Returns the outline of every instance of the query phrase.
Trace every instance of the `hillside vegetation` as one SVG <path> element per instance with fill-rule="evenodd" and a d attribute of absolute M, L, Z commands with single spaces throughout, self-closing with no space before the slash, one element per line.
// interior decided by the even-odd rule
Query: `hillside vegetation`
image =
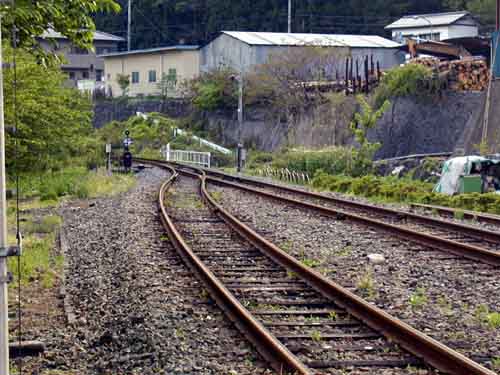
<path fill-rule="evenodd" d="M 133 11 L 132 42 L 133 48 L 143 48 L 173 44 L 183 40 L 187 43 L 203 44 L 222 30 L 238 30 L 283 32 L 287 30 L 287 0 L 256 1 L 242 0 L 235 1 L 221 0 L 142 0 L 133 2 Z M 293 32 L 372 34 L 385 35 L 384 26 L 405 14 L 427 13 L 468 9 L 476 14 L 486 27 L 494 24 L 494 13 L 495 0 L 398 0 L 390 1 L 384 0 L 362 1 L 358 0 L 318 1 L 293 1 Z M 96 18 L 96 28 L 122 36 L 126 36 L 127 14 L 127 0 L 119 0 L 123 11 L 117 16 L 110 14 L 98 14 Z"/>

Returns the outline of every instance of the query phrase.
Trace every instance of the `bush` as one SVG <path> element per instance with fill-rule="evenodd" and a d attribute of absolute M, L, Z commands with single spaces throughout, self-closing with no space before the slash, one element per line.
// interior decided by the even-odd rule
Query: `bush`
<path fill-rule="evenodd" d="M 206 73 L 188 83 L 188 90 L 195 108 L 201 111 L 212 111 L 218 109 L 237 108 L 237 83 L 230 77 L 235 75 L 235 72 L 228 69 L 222 69 L 212 72 Z"/>
<path fill-rule="evenodd" d="M 378 107 L 387 100 L 396 97 L 411 96 L 421 97 L 429 94 L 428 83 L 432 76 L 432 71 L 428 68 L 418 64 L 406 64 L 406 65 L 389 70 L 383 77 L 381 82 L 375 93 L 375 101 Z"/>
<path fill-rule="evenodd" d="M 429 204 L 446 206 L 454 208 L 500 214 L 500 195 L 493 193 L 482 194 L 478 193 L 461 194 L 453 196 L 446 195 L 432 192 L 433 184 L 407 178 L 398 179 L 397 177 L 379 177 L 371 175 L 356 178 L 343 175 L 331 175 L 319 170 L 313 178 L 312 183 L 315 188 L 322 190 L 328 190 L 343 193 L 351 193 L 373 199 L 394 202 L 405 202 Z"/>
<path fill-rule="evenodd" d="M 271 166 L 278 169 L 283 168 L 287 168 L 293 171 L 307 173 L 312 176 L 316 174 L 319 170 L 332 175 L 339 174 L 358 176 L 368 174 L 372 172 L 372 161 L 359 158 L 359 154 L 356 149 L 347 147 L 333 147 L 315 151 L 301 150 L 294 150 L 286 152 L 274 159 Z"/>

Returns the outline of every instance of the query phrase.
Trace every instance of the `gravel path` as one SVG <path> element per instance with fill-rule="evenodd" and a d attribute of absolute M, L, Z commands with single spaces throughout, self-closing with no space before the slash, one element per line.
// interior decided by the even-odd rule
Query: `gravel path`
<path fill-rule="evenodd" d="M 157 192 L 161 183 L 168 175 L 162 170 L 149 168 L 138 174 L 137 186 L 129 192 L 114 198 L 94 200 L 87 209 L 66 208 L 63 212 L 65 233 L 69 245 L 66 256 L 68 263 L 66 286 L 75 315 L 70 339 L 73 343 L 73 356 L 67 360 L 80 374 L 247 374 L 240 368 L 251 369 L 256 358 L 246 342 L 242 342 L 239 333 L 206 295 L 201 286 L 182 263 L 163 233 L 156 204 Z"/>
<path fill-rule="evenodd" d="M 462 259 L 401 241 L 363 226 L 346 221 L 335 220 L 234 189 L 211 186 L 210 191 L 219 193 L 223 205 L 241 219 L 246 220 L 263 235 L 279 245 L 284 249 L 356 293 L 368 299 L 391 314 L 402 319 L 431 336 L 482 362 L 492 367 L 494 358 L 500 358 L 500 327 L 496 327 L 494 322 L 487 324 L 487 318 L 495 320 L 494 312 L 500 312 L 500 269 Z M 367 255 L 372 253 L 383 254 L 386 260 L 383 264 L 368 264 Z"/>

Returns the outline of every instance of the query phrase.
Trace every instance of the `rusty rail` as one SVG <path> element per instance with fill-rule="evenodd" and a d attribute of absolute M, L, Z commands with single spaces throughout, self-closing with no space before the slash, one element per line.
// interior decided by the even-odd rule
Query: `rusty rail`
<path fill-rule="evenodd" d="M 409 207 L 430 210 L 434 210 L 438 213 L 442 215 L 450 217 L 454 217 L 458 213 L 463 214 L 463 219 L 473 220 L 490 224 L 500 225 L 500 215 L 490 214 L 475 211 L 465 210 L 441 206 L 424 204 L 411 203 Z"/>
<path fill-rule="evenodd" d="M 346 309 L 349 313 L 411 353 L 445 373 L 460 375 L 495 375 L 495 373 L 422 333 L 403 322 L 393 317 L 296 260 L 278 247 L 265 239 L 228 212 L 212 198 L 206 187 L 207 179 L 203 171 L 199 169 L 199 174 L 184 171 L 180 172 L 200 179 L 200 194 L 209 207 L 232 228 L 274 261 L 293 272 L 324 296 Z M 162 222 L 169 235 L 170 239 L 181 256 L 195 273 L 205 284 L 219 305 L 278 372 L 288 371 L 300 374 L 312 374 L 311 370 L 306 367 L 262 326 L 237 300 L 192 251 L 182 238 L 166 211 L 164 203 L 165 193 L 177 176 L 177 172 L 170 168 L 173 173 L 172 177 L 162 185 L 159 195 L 159 202 Z M 165 167 L 164 163 L 143 160 L 141 161 Z"/>
<path fill-rule="evenodd" d="M 161 213 L 161 221 L 173 245 L 183 260 L 193 272 L 203 283 L 218 305 L 245 336 L 257 349 L 262 356 L 268 361 L 277 373 L 304 375 L 310 375 L 314 374 L 301 362 L 254 317 L 232 294 L 223 284 L 205 265 L 186 243 L 174 225 L 166 210 L 165 203 L 165 195 L 168 189 L 178 176 L 174 169 L 159 163 L 148 161 L 148 163 L 169 169 L 172 173 L 171 177 L 161 186 L 158 201 Z M 200 176 L 194 174 L 195 179 Z"/>
<path fill-rule="evenodd" d="M 500 253 L 477 246 L 443 238 L 422 232 L 406 228 L 343 210 L 326 207 L 320 205 L 282 196 L 250 187 L 246 185 L 227 181 L 223 179 L 233 180 L 266 188 L 279 189 L 286 192 L 304 196 L 310 198 L 320 199 L 327 202 L 338 203 L 349 207 L 365 209 L 385 215 L 392 215 L 405 216 L 423 224 L 431 225 L 440 228 L 450 229 L 475 238 L 500 244 L 500 233 L 462 224 L 440 220 L 430 217 L 405 211 L 401 211 L 324 195 L 318 193 L 306 191 L 291 187 L 264 182 L 253 179 L 230 175 L 222 172 L 204 169 L 204 172 L 223 177 L 224 179 L 207 176 L 208 181 L 246 191 L 297 206 L 306 209 L 311 209 L 328 216 L 337 217 L 341 215 L 353 221 L 389 232 L 404 240 L 409 240 L 422 245 L 427 246 L 462 257 L 500 267 Z M 179 167 L 192 169 L 194 167 L 178 164 Z"/>

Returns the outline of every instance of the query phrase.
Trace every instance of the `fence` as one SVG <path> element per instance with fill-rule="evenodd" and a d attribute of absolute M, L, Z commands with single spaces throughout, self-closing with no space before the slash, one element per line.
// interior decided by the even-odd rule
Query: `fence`
<path fill-rule="evenodd" d="M 201 152 L 185 150 L 174 150 L 170 148 L 170 144 L 168 144 L 161 148 L 161 152 L 162 156 L 165 160 L 170 161 L 185 163 L 191 164 L 200 165 L 204 167 L 210 168 L 211 164 L 211 156 L 210 152 Z"/>

